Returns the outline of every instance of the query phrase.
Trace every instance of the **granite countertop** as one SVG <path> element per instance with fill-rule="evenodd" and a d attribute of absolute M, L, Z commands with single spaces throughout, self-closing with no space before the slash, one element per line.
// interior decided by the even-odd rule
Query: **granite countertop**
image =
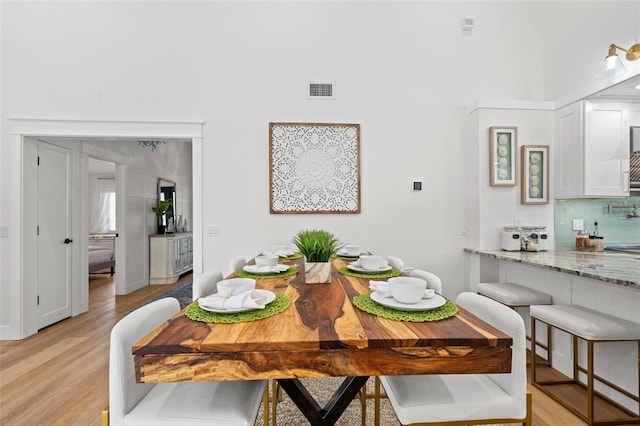
<path fill-rule="evenodd" d="M 519 263 L 565 273 L 598 280 L 614 284 L 640 289 L 640 255 L 607 251 L 603 252 L 568 250 L 557 250 L 534 252 L 513 252 L 498 250 L 484 250 L 465 248 L 465 252 L 488 256 L 495 259 Z"/>

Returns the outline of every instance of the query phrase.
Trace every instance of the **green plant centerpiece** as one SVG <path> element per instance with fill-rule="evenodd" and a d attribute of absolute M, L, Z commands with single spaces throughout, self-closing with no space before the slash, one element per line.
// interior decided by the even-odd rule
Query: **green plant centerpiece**
<path fill-rule="evenodd" d="M 158 233 L 160 234 L 165 233 L 166 229 L 162 219 L 171 206 L 173 200 L 162 200 L 158 201 L 158 207 L 152 207 L 152 210 L 155 214 L 158 220 Z"/>
<path fill-rule="evenodd" d="M 336 252 L 338 244 L 337 238 L 330 232 L 323 230 L 305 230 L 298 233 L 292 240 L 298 249 L 304 256 L 305 268 L 305 283 L 327 283 L 331 282 L 331 267 L 330 258 Z"/>

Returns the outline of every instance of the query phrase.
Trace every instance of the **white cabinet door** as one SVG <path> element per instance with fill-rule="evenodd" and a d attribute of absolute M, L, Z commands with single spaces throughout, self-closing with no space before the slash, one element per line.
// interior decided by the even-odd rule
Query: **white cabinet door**
<path fill-rule="evenodd" d="M 624 137 L 628 132 L 628 127 L 623 129 L 623 118 L 627 113 L 630 105 L 614 103 L 599 103 L 585 102 L 585 135 L 584 139 L 585 153 L 585 174 L 584 195 L 591 196 L 623 196 L 628 195 L 629 151 L 629 144 L 622 142 L 629 139 Z"/>
<path fill-rule="evenodd" d="M 583 192 L 583 167 L 584 169 L 583 158 L 583 103 L 577 102 L 557 110 L 555 114 L 556 128 L 555 130 L 556 144 L 554 144 L 555 158 L 555 193 L 556 197 L 569 197 L 581 195 Z"/>
<path fill-rule="evenodd" d="M 621 197 L 629 195 L 629 126 L 638 120 L 640 103 L 623 103 L 580 101 L 557 110 L 555 116 L 556 131 L 555 162 L 555 195 L 559 198 L 582 197 Z"/>

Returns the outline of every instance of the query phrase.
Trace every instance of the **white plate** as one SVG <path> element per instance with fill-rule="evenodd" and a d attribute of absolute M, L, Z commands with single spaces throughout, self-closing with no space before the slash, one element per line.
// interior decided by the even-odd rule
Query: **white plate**
<path fill-rule="evenodd" d="M 435 294 L 433 298 L 423 299 L 415 304 L 407 304 L 399 302 L 391 297 L 385 297 L 377 291 L 376 291 L 371 294 L 371 299 L 383 306 L 402 311 L 425 311 L 438 308 L 444 305 L 447 301 L 442 296 Z"/>
<path fill-rule="evenodd" d="M 364 273 L 370 273 L 372 274 L 384 272 L 392 270 L 392 266 L 388 265 L 374 270 L 365 269 L 359 266 L 351 264 L 350 263 L 347 267 L 347 268 L 354 271 Z"/>
<path fill-rule="evenodd" d="M 256 298 L 261 297 L 265 298 L 264 306 L 276 299 L 276 295 L 272 292 L 267 290 L 256 289 L 252 291 L 252 297 Z M 242 312 L 259 309 L 253 307 L 234 309 L 216 309 L 200 306 L 201 309 L 211 312 L 218 313 L 233 313 Z"/>
<path fill-rule="evenodd" d="M 280 273 L 287 271 L 290 266 L 286 265 L 279 264 L 273 267 L 275 268 L 279 268 L 279 270 L 275 270 L 261 269 L 262 268 L 255 265 L 245 265 L 242 269 L 246 272 L 257 275 L 264 275 Z"/>

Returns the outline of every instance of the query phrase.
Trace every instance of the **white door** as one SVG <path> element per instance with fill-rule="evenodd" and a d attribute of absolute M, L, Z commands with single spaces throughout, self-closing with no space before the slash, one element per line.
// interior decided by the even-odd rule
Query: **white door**
<path fill-rule="evenodd" d="M 71 217 L 71 150 L 43 142 L 38 142 L 38 204 L 37 208 L 38 224 L 37 260 L 38 282 L 38 329 L 71 316 Z"/>

